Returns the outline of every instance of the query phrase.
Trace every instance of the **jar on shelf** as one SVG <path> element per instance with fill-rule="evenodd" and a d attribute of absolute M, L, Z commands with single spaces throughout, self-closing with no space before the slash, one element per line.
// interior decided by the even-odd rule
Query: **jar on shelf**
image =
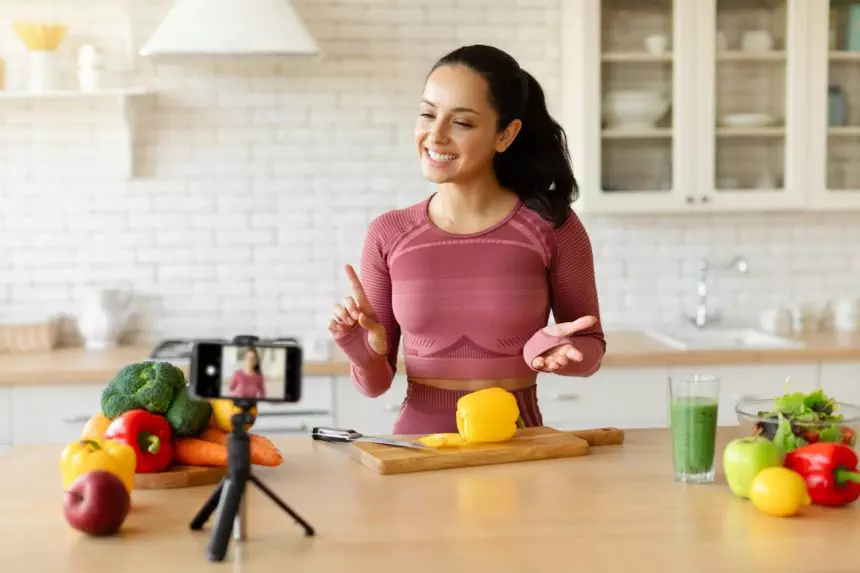
<path fill-rule="evenodd" d="M 830 85 L 828 88 L 828 125 L 833 126 L 843 126 L 847 124 L 848 112 L 848 108 L 847 97 L 840 85 Z"/>

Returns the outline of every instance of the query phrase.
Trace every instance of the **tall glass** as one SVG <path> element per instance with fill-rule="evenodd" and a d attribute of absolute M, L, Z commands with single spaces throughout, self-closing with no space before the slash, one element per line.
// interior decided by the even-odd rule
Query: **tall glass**
<path fill-rule="evenodd" d="M 716 376 L 704 375 L 695 375 L 688 378 L 669 378 L 670 420 L 674 475 L 676 481 L 690 483 L 710 483 L 714 481 L 715 452 L 720 380 Z"/>

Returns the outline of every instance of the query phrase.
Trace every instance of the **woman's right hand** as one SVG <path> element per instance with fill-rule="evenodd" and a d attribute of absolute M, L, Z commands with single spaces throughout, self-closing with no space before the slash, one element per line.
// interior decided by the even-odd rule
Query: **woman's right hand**
<path fill-rule="evenodd" d="M 347 264 L 345 270 L 352 286 L 353 296 L 346 297 L 341 304 L 335 304 L 333 316 L 329 323 L 328 329 L 336 339 L 343 336 L 355 328 L 364 328 L 367 332 L 367 339 L 369 344 L 374 351 L 381 355 L 387 354 L 387 338 L 385 328 L 377 321 L 377 317 L 368 300 L 357 274 L 351 265 Z"/>

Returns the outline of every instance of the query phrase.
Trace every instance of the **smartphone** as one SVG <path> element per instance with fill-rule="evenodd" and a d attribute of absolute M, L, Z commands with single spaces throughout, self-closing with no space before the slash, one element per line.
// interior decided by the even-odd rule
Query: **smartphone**
<path fill-rule="evenodd" d="M 262 402 L 298 402 L 301 396 L 302 349 L 296 342 L 272 342 L 257 341 L 239 343 L 197 342 L 192 351 L 189 372 L 190 384 L 194 393 L 201 398 L 220 398 L 249 399 Z"/>

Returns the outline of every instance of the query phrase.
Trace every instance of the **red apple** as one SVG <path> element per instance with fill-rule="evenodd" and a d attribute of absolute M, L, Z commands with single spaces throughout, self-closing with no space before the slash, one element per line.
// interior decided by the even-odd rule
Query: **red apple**
<path fill-rule="evenodd" d="M 95 536 L 112 535 L 120 529 L 130 510 L 130 495 L 121 480 L 113 474 L 107 471 L 95 470 L 81 475 L 71 484 L 65 493 L 63 507 L 65 519 L 74 528 L 87 534 Z"/>

